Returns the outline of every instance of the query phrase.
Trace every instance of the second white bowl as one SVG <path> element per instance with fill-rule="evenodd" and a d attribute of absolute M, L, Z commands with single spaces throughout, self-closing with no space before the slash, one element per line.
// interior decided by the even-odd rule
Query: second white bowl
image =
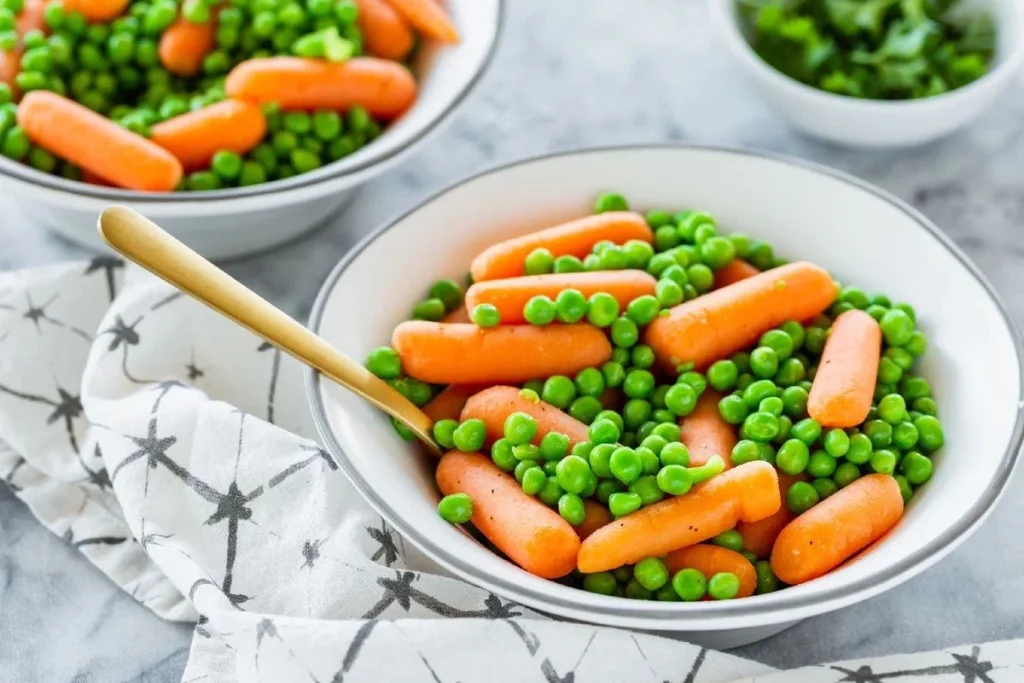
<path fill-rule="evenodd" d="M 1024 6 L 1017 0 L 970 0 L 964 3 L 963 11 L 988 11 L 993 15 L 998 33 L 995 62 L 990 72 L 975 82 L 946 94 L 917 100 L 896 101 L 860 99 L 837 95 L 808 86 L 780 72 L 765 62 L 748 43 L 740 24 L 736 3 L 732 0 L 708 0 L 713 22 L 727 48 L 749 81 L 770 106 L 801 131 L 818 138 L 845 145 L 869 147 L 903 147 L 917 145 L 943 137 L 968 124 L 984 112 L 1007 87 L 1024 59 Z"/>

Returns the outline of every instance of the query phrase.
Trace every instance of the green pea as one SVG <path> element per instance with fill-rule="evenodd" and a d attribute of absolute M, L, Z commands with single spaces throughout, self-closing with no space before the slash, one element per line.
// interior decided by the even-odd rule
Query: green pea
<path fill-rule="evenodd" d="M 240 175 L 242 166 L 242 159 L 238 154 L 229 151 L 221 150 L 214 154 L 211 165 L 212 170 L 223 179 L 228 181 L 236 179 Z"/>
<path fill-rule="evenodd" d="M 618 481 L 614 479 L 605 479 L 600 481 L 596 489 L 596 496 L 600 502 L 607 504 L 612 494 L 615 493 L 625 492 L 625 487 Z"/>
<path fill-rule="evenodd" d="M 634 346 L 639 339 L 639 330 L 636 323 L 625 315 L 616 319 L 613 323 L 611 327 L 610 333 L 613 343 L 620 347 L 627 348 Z"/>
<path fill-rule="evenodd" d="M 444 448 L 450 450 L 455 448 L 454 436 L 454 432 L 460 424 L 455 419 L 442 419 L 433 424 L 432 431 L 435 441 Z"/>
<path fill-rule="evenodd" d="M 462 289 L 454 280 L 448 279 L 441 279 L 433 283 L 429 290 L 428 297 L 440 299 L 444 305 L 447 312 L 454 311 L 461 306 L 463 299 Z"/>
<path fill-rule="evenodd" d="M 660 437 L 670 443 L 679 441 L 681 434 L 681 428 L 676 424 L 674 418 L 671 423 L 659 424 L 653 428 L 652 434 Z"/>
<path fill-rule="evenodd" d="M 341 25 L 351 25 L 356 21 L 358 14 L 358 5 L 352 0 L 341 0 L 333 3 L 333 12 L 336 19 Z"/>
<path fill-rule="evenodd" d="M 523 459 L 517 458 L 518 462 L 514 470 L 514 476 L 517 481 L 521 483 L 525 478 L 527 472 L 534 470 L 542 471 L 539 461 L 532 459 Z M 514 454 L 516 448 L 523 448 L 521 447 L 513 447 Z"/>
<path fill-rule="evenodd" d="M 623 383 L 623 390 L 626 395 L 631 398 L 647 398 L 655 388 L 655 379 L 652 373 L 647 370 L 641 369 L 636 369 L 628 372 Z"/>
<path fill-rule="evenodd" d="M 916 451 L 909 451 L 900 462 L 900 471 L 905 477 L 909 484 L 916 486 L 924 484 L 931 478 L 933 470 L 933 463 L 929 458 Z"/>
<path fill-rule="evenodd" d="M 680 241 L 675 225 L 663 225 L 655 228 L 654 235 L 654 246 L 657 252 L 664 252 L 677 246 Z"/>
<path fill-rule="evenodd" d="M 438 511 L 441 517 L 446 521 L 453 524 L 463 524 L 470 521 L 473 511 L 473 502 L 469 495 L 462 493 L 455 493 L 443 497 L 438 505 Z"/>
<path fill-rule="evenodd" d="M 714 270 L 721 269 L 733 261 L 736 256 L 736 248 L 732 240 L 727 237 L 713 236 L 700 243 L 698 249 L 701 257 L 705 264 Z"/>
<path fill-rule="evenodd" d="M 502 438 L 495 441 L 491 448 L 491 459 L 500 470 L 507 471 L 513 471 L 519 462 L 513 452 L 513 445 L 506 439 Z"/>
<path fill-rule="evenodd" d="M 604 377 L 600 370 L 593 368 L 586 368 L 577 374 L 574 382 L 576 390 L 581 396 L 587 396 L 597 398 L 602 394 L 605 388 Z"/>
<path fill-rule="evenodd" d="M 742 392 L 742 398 L 748 408 L 753 409 L 757 407 L 765 398 L 777 396 L 778 390 L 776 386 L 770 379 L 762 379 L 750 383 Z"/>
<path fill-rule="evenodd" d="M 630 321 L 639 326 L 649 325 L 657 316 L 659 309 L 658 299 L 654 296 L 650 295 L 644 295 L 632 300 L 627 306 L 626 315 Z"/>
<path fill-rule="evenodd" d="M 649 600 L 653 598 L 653 593 L 642 586 L 636 581 L 631 579 L 626 584 L 623 591 L 623 597 L 638 600 Z"/>
<path fill-rule="evenodd" d="M 921 397 L 913 400 L 911 405 L 913 410 L 926 415 L 937 416 L 938 411 L 936 402 L 932 399 L 928 397 Z"/>
<path fill-rule="evenodd" d="M 846 455 L 850 448 L 850 437 L 841 429 L 831 429 L 825 435 L 823 442 L 823 446 L 828 455 L 834 458 L 840 458 Z M 829 476 L 827 475 L 815 475 L 818 476 Z"/>
<path fill-rule="evenodd" d="M 576 390 L 572 380 L 567 377 L 560 375 L 556 375 L 547 379 L 544 384 L 540 395 L 544 401 L 562 410 L 566 409 L 576 397 Z"/>
<path fill-rule="evenodd" d="M 776 454 L 776 467 L 786 474 L 795 475 L 802 473 L 809 466 L 810 456 L 808 446 L 802 441 L 798 439 L 789 439 L 778 450 Z M 831 471 L 827 474 L 831 475 Z"/>
<path fill-rule="evenodd" d="M 882 449 L 874 452 L 869 463 L 873 471 L 883 474 L 894 474 L 898 459 L 897 454 L 891 450 L 886 449 Z"/>
<path fill-rule="evenodd" d="M 587 318 L 590 323 L 598 327 L 607 327 L 611 325 L 618 319 L 619 309 L 618 302 L 615 297 L 610 294 L 600 292 L 592 295 L 589 300 L 589 310 L 587 314 Z"/>
<path fill-rule="evenodd" d="M 580 321 L 586 316 L 589 309 L 589 305 L 587 300 L 582 293 L 575 289 L 565 289 L 558 294 L 555 300 L 556 312 L 556 316 L 559 321 L 567 323 L 574 323 Z"/>
<path fill-rule="evenodd" d="M 776 328 L 765 333 L 761 337 L 759 343 L 762 348 L 768 348 L 775 352 L 776 357 L 779 361 L 783 361 L 791 357 L 795 350 L 795 345 L 792 337 L 786 332 Z"/>
<path fill-rule="evenodd" d="M 374 349 L 367 355 L 365 364 L 368 370 L 376 376 L 382 379 L 393 379 L 400 376 L 402 367 L 400 358 L 397 352 L 392 348 L 388 346 L 382 346 Z"/>
<path fill-rule="evenodd" d="M 610 462 L 611 456 L 618 447 L 613 444 L 598 444 L 593 447 L 587 458 L 593 473 L 598 477 L 605 479 L 613 477 L 610 467 Z"/>
<path fill-rule="evenodd" d="M 15 82 L 21 91 L 26 92 L 46 89 L 48 84 L 48 78 L 46 73 L 39 71 L 20 71 L 15 78 Z"/>
<path fill-rule="evenodd" d="M 540 457 L 546 461 L 558 461 L 564 458 L 568 452 L 570 440 L 567 435 L 556 432 L 548 432 L 542 439 L 539 448 Z"/>
<path fill-rule="evenodd" d="M 919 439 L 919 432 L 912 422 L 902 422 L 894 426 L 892 442 L 896 447 L 904 451 L 912 449 L 917 443 Z"/>
<path fill-rule="evenodd" d="M 514 412 L 507 417 L 503 425 L 503 435 L 510 445 L 515 446 L 530 443 L 536 435 L 538 429 L 536 420 L 531 415 L 521 412 Z"/>
<path fill-rule="evenodd" d="M 893 429 L 891 424 L 885 421 L 876 419 L 866 422 L 863 427 L 864 434 L 868 436 L 875 448 L 884 448 L 888 446 L 892 443 Z"/>
<path fill-rule="evenodd" d="M 537 275 L 551 273 L 554 265 L 554 257 L 548 249 L 544 248 L 538 248 L 529 253 L 525 260 L 524 271 L 526 275 Z"/>
<path fill-rule="evenodd" d="M 656 591 L 666 585 L 669 580 L 669 573 L 665 564 L 661 559 L 654 557 L 648 557 L 640 560 L 633 568 L 633 576 L 634 580 L 646 589 L 650 591 Z"/>
<path fill-rule="evenodd" d="M 580 396 L 570 405 L 568 413 L 577 420 L 586 424 L 591 424 L 602 409 L 602 405 L 597 398 L 590 396 Z"/>
<path fill-rule="evenodd" d="M 717 234 L 717 229 L 713 223 L 704 223 L 696 226 L 693 237 L 694 241 L 698 246 L 702 246 L 706 242 L 714 238 Z"/>
<path fill-rule="evenodd" d="M 804 343 L 805 337 L 805 332 L 803 327 L 799 322 L 793 321 L 788 321 L 781 326 L 780 330 L 789 336 L 792 343 L 792 348 L 793 352 L 800 350 Z M 761 341 L 761 345 L 771 345 Z M 776 349 L 777 353 L 780 351 Z"/>
<path fill-rule="evenodd" d="M 809 395 L 808 391 L 798 386 L 791 386 L 784 389 L 781 397 L 783 401 L 784 409 L 785 414 L 794 419 L 799 420 L 807 415 L 807 403 Z"/>
<path fill-rule="evenodd" d="M 36 147 L 30 150 L 28 157 L 28 161 L 29 165 L 36 169 L 46 173 L 51 173 L 56 169 L 57 163 L 57 159 L 51 154 L 42 148 Z"/>
<path fill-rule="evenodd" d="M 707 387 L 707 381 L 702 374 L 691 370 L 681 373 L 676 383 L 684 383 L 689 385 L 697 393 L 698 397 L 703 394 Z"/>
<path fill-rule="evenodd" d="M 523 314 L 525 319 L 529 324 L 537 326 L 545 326 L 554 321 L 557 309 L 555 302 L 548 297 L 543 295 L 538 295 L 529 299 L 524 307 Z"/>
<path fill-rule="evenodd" d="M 794 357 L 781 362 L 773 378 L 777 385 L 784 387 L 794 386 L 804 379 L 806 375 L 806 368 L 803 362 L 799 359 Z"/>
<path fill-rule="evenodd" d="M 920 357 L 925 353 L 927 346 L 927 341 L 925 336 L 920 330 L 915 330 L 910 336 L 909 340 L 903 345 L 903 349 L 910 353 L 915 357 Z"/>
<path fill-rule="evenodd" d="M 696 406 L 698 398 L 697 392 L 688 383 L 680 382 L 670 388 L 665 396 L 666 407 L 678 416 L 685 416 L 691 414 Z"/>
<path fill-rule="evenodd" d="M 673 465 L 688 467 L 690 463 L 690 455 L 687 446 L 677 441 L 670 441 L 664 446 L 658 454 L 659 460 L 662 466 L 667 467 Z"/>
<path fill-rule="evenodd" d="M 805 340 L 804 347 L 810 352 L 817 355 L 822 353 L 828 333 L 825 329 L 815 326 L 805 328 Z"/>
<path fill-rule="evenodd" d="M 575 493 L 569 492 L 560 497 L 558 503 L 558 508 L 560 516 L 573 526 L 578 526 L 583 523 L 585 516 L 585 509 L 582 498 Z"/>
<path fill-rule="evenodd" d="M 743 439 L 738 441 L 731 451 L 731 460 L 734 466 L 756 461 L 760 459 L 760 451 L 756 442 L 748 439 Z"/>
<path fill-rule="evenodd" d="M 625 425 L 627 429 L 637 429 L 650 420 L 653 410 L 651 405 L 647 400 L 637 398 L 627 401 L 623 408 L 623 414 Z"/>
<path fill-rule="evenodd" d="M 758 411 L 769 413 L 778 417 L 782 416 L 784 406 L 782 400 L 777 397 L 771 396 L 762 400 L 758 407 Z"/>
<path fill-rule="evenodd" d="M 789 510 L 798 516 L 818 503 L 820 499 L 817 490 L 809 483 L 800 481 L 792 484 L 786 493 L 786 504 Z"/>
<path fill-rule="evenodd" d="M 640 445 L 641 446 L 652 451 L 655 455 L 660 457 L 663 450 L 669 443 L 666 439 L 659 435 L 653 433 L 653 422 L 652 424 L 652 432 L 641 440 Z"/>
<path fill-rule="evenodd" d="M 584 268 L 583 263 L 577 257 L 569 255 L 556 257 L 553 264 L 553 273 L 568 273 L 583 272 Z"/>
<path fill-rule="evenodd" d="M 636 451 L 628 447 L 619 447 L 612 452 L 609 461 L 609 468 L 613 476 L 623 483 L 627 485 L 633 482 L 640 477 L 643 471 L 643 462 L 641 456 L 636 453 Z"/>
<path fill-rule="evenodd" d="M 551 507 L 557 506 L 559 501 L 564 494 L 557 480 L 554 476 L 549 476 L 542 490 L 536 495 L 542 502 Z"/>
<path fill-rule="evenodd" d="M 912 403 L 915 399 L 931 396 L 931 388 L 929 383 L 923 377 L 906 376 L 900 384 L 900 392 L 906 400 Z"/>
<path fill-rule="evenodd" d="M 844 488 L 862 476 L 859 469 L 854 463 L 848 461 L 839 465 L 832 477 L 833 480 L 839 488 Z"/>
<path fill-rule="evenodd" d="M 777 416 L 779 421 L 779 432 L 773 440 L 772 438 L 772 443 L 781 444 L 788 440 L 789 440 L 791 430 L 793 425 L 792 420 L 787 416 L 782 415 Z"/>
<path fill-rule="evenodd" d="M 758 450 L 758 459 L 764 462 L 767 462 L 775 466 L 776 454 L 775 448 L 770 443 L 762 442 L 756 442 Z"/>
<path fill-rule="evenodd" d="M 657 478 L 651 474 L 647 474 L 638 478 L 628 485 L 629 492 L 639 495 L 643 505 L 650 505 L 660 501 L 664 498 L 664 494 L 659 485 Z M 657 463 L 656 455 L 653 460 Z"/>
<path fill-rule="evenodd" d="M 673 264 L 664 270 L 661 275 L 660 279 L 672 281 L 681 287 L 685 286 L 689 281 L 686 271 L 683 267 L 677 264 Z"/>
<path fill-rule="evenodd" d="M 713 272 L 708 266 L 698 263 L 688 267 L 686 272 L 689 282 L 697 292 L 702 294 L 710 290 L 714 283 L 714 276 Z"/>
<path fill-rule="evenodd" d="M 222 185 L 220 178 L 212 172 L 208 171 L 198 171 L 188 175 L 188 188 L 193 191 L 207 191 L 219 189 Z"/>
<path fill-rule="evenodd" d="M 716 600 L 726 600 L 735 598 L 739 594 L 740 582 L 738 576 L 730 572 L 722 572 L 714 575 L 708 580 L 707 592 L 709 596 Z"/>
<path fill-rule="evenodd" d="M 654 250 L 651 245 L 641 240 L 629 240 L 623 245 L 622 250 L 625 255 L 628 268 L 645 269 L 649 261 L 654 255 Z"/>
<path fill-rule="evenodd" d="M 601 572 L 597 573 L 584 575 L 582 586 L 585 591 L 603 595 L 613 595 L 618 585 L 614 575 L 609 572 Z"/>
<path fill-rule="evenodd" d="M 806 470 L 810 476 L 818 478 L 829 477 L 834 473 L 838 465 L 837 459 L 833 456 L 823 450 L 818 450 L 811 454 L 807 464 Z"/>
<path fill-rule="evenodd" d="M 738 552 L 742 551 L 744 544 L 743 535 L 734 529 L 723 532 L 711 539 L 710 543 Z"/>
<path fill-rule="evenodd" d="M 884 421 L 894 425 L 902 421 L 906 418 L 906 403 L 903 397 L 898 394 L 889 394 L 880 400 L 878 404 L 878 411 L 879 415 Z"/>
<path fill-rule="evenodd" d="M 779 419 L 770 413 L 760 412 L 754 412 L 746 417 L 743 423 L 741 434 L 746 438 L 756 441 L 770 441 L 779 433 Z"/>
<path fill-rule="evenodd" d="M 705 595 L 707 591 L 707 579 L 703 573 L 696 569 L 688 568 L 681 570 L 674 575 L 672 579 L 672 586 L 676 593 L 683 601 L 692 602 L 701 600 Z"/>
<path fill-rule="evenodd" d="M 888 385 L 894 385 L 902 378 L 903 371 L 898 365 L 889 358 L 884 357 L 880 359 L 878 370 L 878 381 L 883 384 Z"/>
<path fill-rule="evenodd" d="M 753 374 L 757 377 L 763 379 L 768 379 L 773 377 L 778 370 L 779 363 L 779 359 L 776 353 L 773 349 L 761 346 L 752 352 L 750 361 Z"/>
<path fill-rule="evenodd" d="M 440 299 L 434 298 L 429 298 L 416 304 L 412 311 L 412 315 L 413 319 L 433 321 L 440 321 L 445 315 L 446 311 L 443 303 Z"/>
<path fill-rule="evenodd" d="M 848 437 L 849 442 L 845 456 L 848 461 L 856 465 L 866 464 L 870 459 L 873 448 L 873 446 L 870 438 L 864 434 L 857 433 Z"/>
<path fill-rule="evenodd" d="M 18 33 L 13 30 L 7 29 L 0 32 L 0 50 L 7 51 L 15 50 L 19 41 Z"/>
<path fill-rule="evenodd" d="M 914 330 L 914 320 L 905 310 L 898 308 L 892 308 L 886 312 L 879 322 L 883 335 L 887 343 L 892 346 L 900 346 L 907 343 L 910 340 Z"/>
<path fill-rule="evenodd" d="M 821 501 L 837 492 L 840 488 L 832 478 L 816 478 L 811 483 L 817 492 Z"/>
<path fill-rule="evenodd" d="M 612 351 L 611 362 L 617 363 L 625 367 L 630 363 L 631 355 L 631 349 L 621 348 L 623 347 L 614 347 Z"/>
<path fill-rule="evenodd" d="M 656 286 L 656 296 L 659 306 L 663 309 L 671 308 L 681 303 L 684 299 L 684 295 L 683 288 L 677 283 L 670 279 L 660 279 Z"/>
<path fill-rule="evenodd" d="M 500 313 L 494 305 L 486 303 L 476 305 L 470 313 L 471 321 L 479 327 L 484 328 L 490 328 L 499 325 L 501 321 Z"/>
<path fill-rule="evenodd" d="M 642 507 L 642 500 L 639 494 L 631 492 L 614 492 L 609 495 L 608 504 L 612 515 L 617 518 L 625 516 L 634 512 Z"/>
<path fill-rule="evenodd" d="M 936 417 L 929 415 L 923 415 L 914 420 L 913 424 L 917 428 L 919 435 L 918 445 L 927 453 L 933 452 L 941 448 L 944 443 L 944 434 L 942 426 L 940 422 Z"/>
<path fill-rule="evenodd" d="M 720 414 L 727 423 L 735 425 L 743 423 L 748 414 L 749 410 L 746 403 L 743 398 L 735 395 L 729 395 L 724 397 L 720 400 L 718 405 Z"/>
<path fill-rule="evenodd" d="M 766 594 L 776 591 L 779 587 L 779 583 L 773 572 L 769 561 L 765 560 L 758 560 L 755 565 L 755 569 L 757 580 L 756 594 Z"/>
<path fill-rule="evenodd" d="M 672 277 L 666 277 L 665 275 L 668 270 L 678 265 L 674 256 L 668 252 L 657 254 L 649 260 L 646 271 L 656 278 L 674 281 Z M 673 272 L 674 278 L 679 276 L 675 275 L 676 271 Z M 685 278 L 685 271 L 682 276 Z"/>
<path fill-rule="evenodd" d="M 791 436 L 809 446 L 813 445 L 819 438 L 822 430 L 820 424 L 816 421 L 810 418 L 806 418 L 796 423 L 791 430 Z"/>
<path fill-rule="evenodd" d="M 719 360 L 712 364 L 707 371 L 707 379 L 709 384 L 716 390 L 722 392 L 731 391 L 735 386 L 739 373 L 738 369 L 734 362 L 730 360 Z"/>
<path fill-rule="evenodd" d="M 655 364 L 656 358 L 653 350 L 650 346 L 644 345 L 635 345 L 630 352 L 630 359 L 634 367 L 641 369 L 646 369 L 651 367 Z"/>
<path fill-rule="evenodd" d="M 601 213 L 613 211 L 628 211 L 629 207 L 628 203 L 622 195 L 615 193 L 605 193 L 598 196 L 594 208 L 594 213 Z"/>
<path fill-rule="evenodd" d="M 905 505 L 909 502 L 913 495 L 913 489 L 905 476 L 901 475 L 893 475 L 899 487 L 901 496 Z"/>

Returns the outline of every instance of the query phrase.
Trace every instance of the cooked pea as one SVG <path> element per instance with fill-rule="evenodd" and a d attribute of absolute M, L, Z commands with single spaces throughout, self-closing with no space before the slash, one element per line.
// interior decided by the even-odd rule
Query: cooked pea
<path fill-rule="evenodd" d="M 765 560 L 758 560 L 755 565 L 755 570 L 757 578 L 757 583 L 756 594 L 764 594 L 773 592 L 779 589 L 779 583 L 773 572 L 769 561 Z"/>
<path fill-rule="evenodd" d="M 497 440 L 492 444 L 491 451 L 491 459 L 499 469 L 507 472 L 513 471 L 519 462 L 513 452 L 513 445 L 506 439 L 502 438 Z"/>
<path fill-rule="evenodd" d="M 554 321 L 557 310 L 555 302 L 548 297 L 543 295 L 537 295 L 528 300 L 524 307 L 523 314 L 525 319 L 529 324 L 537 326 L 545 326 Z"/>
<path fill-rule="evenodd" d="M 605 595 L 613 595 L 618 585 L 614 575 L 609 572 L 601 572 L 597 573 L 584 575 L 582 586 L 584 591 Z"/>
<path fill-rule="evenodd" d="M 728 237 L 712 236 L 700 242 L 698 250 L 703 261 L 707 266 L 714 270 L 721 269 L 733 261 L 736 256 L 736 249 L 734 243 Z"/>
<path fill-rule="evenodd" d="M 453 524 L 463 524 L 470 521 L 473 513 L 473 505 L 471 497 L 464 493 L 455 493 L 443 497 L 438 505 L 438 512 L 443 519 Z"/>
<path fill-rule="evenodd" d="M 924 484 L 931 478 L 933 470 L 933 463 L 929 458 L 916 451 L 909 451 L 903 458 L 900 463 L 900 471 L 911 485 L 918 486 Z"/>
<path fill-rule="evenodd" d="M 686 269 L 686 274 L 690 284 L 693 286 L 697 293 L 703 294 L 711 289 L 714 283 L 714 275 L 712 270 L 708 266 L 698 263 L 690 266 Z"/>
<path fill-rule="evenodd" d="M 911 406 L 915 412 L 927 415 L 936 416 L 938 411 L 936 402 L 932 399 L 928 397 L 921 397 L 913 400 Z"/>
<path fill-rule="evenodd" d="M 623 517 L 641 508 L 643 503 L 640 495 L 632 492 L 616 492 L 610 494 L 608 500 L 609 509 L 614 517 Z"/>
<path fill-rule="evenodd" d="M 853 463 L 848 461 L 839 465 L 834 473 L 832 478 L 839 488 L 844 488 L 854 481 L 858 479 L 861 475 L 859 468 Z"/>
<path fill-rule="evenodd" d="M 665 396 L 666 407 L 678 416 L 685 416 L 691 414 L 695 408 L 698 398 L 697 392 L 688 384 L 681 382 L 672 386 L 668 391 Z"/>
<path fill-rule="evenodd" d="M 906 403 L 903 397 L 898 394 L 888 394 L 878 402 L 878 409 L 879 417 L 890 424 L 894 425 L 902 421 L 906 418 Z"/>
<path fill-rule="evenodd" d="M 840 458 L 845 456 L 849 450 L 850 446 L 850 438 L 844 430 L 840 429 L 831 429 L 825 434 L 824 443 L 824 449 L 828 454 L 834 458 Z"/>
<path fill-rule="evenodd" d="M 550 507 L 556 507 L 559 501 L 564 494 L 555 476 L 549 475 L 543 489 L 536 495 L 540 500 Z"/>
<path fill-rule="evenodd" d="M 619 309 L 618 302 L 615 297 L 610 294 L 599 292 L 591 296 L 589 300 L 589 310 L 587 316 L 590 323 L 598 327 L 607 327 L 611 325 L 618 319 Z"/>
<path fill-rule="evenodd" d="M 729 395 L 722 398 L 719 402 L 719 412 L 722 417 L 727 423 L 735 425 L 743 423 L 749 412 L 749 408 L 743 398 L 735 395 Z"/>
<path fill-rule="evenodd" d="M 690 463 L 690 455 L 687 447 L 679 441 L 671 441 L 666 444 L 658 454 L 661 466 L 679 465 L 684 467 L 688 467 Z"/>
<path fill-rule="evenodd" d="M 770 413 L 756 412 L 747 416 L 743 422 L 742 430 L 741 432 L 744 437 L 756 441 L 770 441 L 779 433 L 779 419 Z"/>
<path fill-rule="evenodd" d="M 900 382 L 900 392 L 906 400 L 912 403 L 916 399 L 924 397 L 931 397 L 931 388 L 929 382 L 922 377 L 907 376 Z"/>
<path fill-rule="evenodd" d="M 559 461 L 567 456 L 570 441 L 567 435 L 556 432 L 548 432 L 542 439 L 539 448 L 539 454 L 542 459 L 546 461 Z"/>
<path fill-rule="evenodd" d="M 744 541 L 742 534 L 734 529 L 723 532 L 711 539 L 711 543 L 734 551 L 739 552 L 743 549 Z"/>
<path fill-rule="evenodd" d="M 629 206 L 627 200 L 621 194 L 613 193 L 604 193 L 599 195 L 595 203 L 594 209 L 595 213 L 601 213 L 613 211 L 629 211 Z"/>
<path fill-rule="evenodd" d="M 856 433 L 850 437 L 850 444 L 845 457 L 848 462 L 858 465 L 867 463 L 870 459 L 873 448 L 872 440 L 866 435 L 862 433 Z"/>
<path fill-rule="evenodd" d="M 739 374 L 738 369 L 733 361 L 729 360 L 719 360 L 712 364 L 707 371 L 707 379 L 709 384 L 716 390 L 722 392 L 730 391 L 735 385 Z"/>
<path fill-rule="evenodd" d="M 748 439 L 742 439 L 737 442 L 731 453 L 731 459 L 734 466 L 756 461 L 761 459 L 761 452 L 756 442 Z"/>
<path fill-rule="evenodd" d="M 708 595 L 716 600 L 727 600 L 735 598 L 739 592 L 740 584 L 739 578 L 736 574 L 729 572 L 721 572 L 714 575 L 709 579 L 707 589 Z"/>
<path fill-rule="evenodd" d="M 829 477 L 834 473 L 838 465 L 837 459 L 823 450 L 819 450 L 811 454 L 807 464 L 806 470 L 810 476 L 818 478 Z"/>
<path fill-rule="evenodd" d="M 812 484 L 801 481 L 793 483 L 786 492 L 785 501 L 786 505 L 792 513 L 799 515 L 808 510 L 819 502 L 820 498 L 818 493 Z"/>
<path fill-rule="evenodd" d="M 910 336 L 909 340 L 904 344 L 903 349 L 910 353 L 915 357 L 919 357 L 923 355 L 927 346 L 926 336 L 920 330 L 915 330 Z"/>
<path fill-rule="evenodd" d="M 887 343 L 892 346 L 901 346 L 909 342 L 914 330 L 914 318 L 901 308 L 893 308 L 888 310 L 879 322 L 884 337 Z"/>
<path fill-rule="evenodd" d="M 393 379 L 399 377 L 401 373 L 401 361 L 397 352 L 392 348 L 388 346 L 382 346 L 376 348 L 369 353 L 366 360 L 366 366 L 369 371 L 381 379 Z"/>
<path fill-rule="evenodd" d="M 913 424 L 917 428 L 919 435 L 918 445 L 926 452 L 933 452 L 941 448 L 944 443 L 944 434 L 942 426 L 940 422 L 936 417 L 929 415 L 923 415 L 914 420 Z"/>
<path fill-rule="evenodd" d="M 555 300 L 556 310 L 556 315 L 559 321 L 567 323 L 575 323 L 583 319 L 586 315 L 589 309 L 589 305 L 586 299 L 582 293 L 575 289 L 567 289 L 560 291 Z"/>
<path fill-rule="evenodd" d="M 544 248 L 538 248 L 529 253 L 525 260 L 524 270 L 526 275 L 533 275 L 546 274 L 552 272 L 554 263 L 554 257 L 548 249 Z"/>
<path fill-rule="evenodd" d="M 787 441 L 780 446 L 776 454 L 776 467 L 786 474 L 795 475 L 802 473 L 808 467 L 810 455 L 808 447 L 804 442 L 794 438 Z"/>
<path fill-rule="evenodd" d="M 553 273 L 572 273 L 584 271 L 584 266 L 581 260 L 575 256 L 567 255 L 556 257 L 553 264 Z"/>
<path fill-rule="evenodd" d="M 471 321 L 479 327 L 484 328 L 496 327 L 501 321 L 500 312 L 493 304 L 485 303 L 474 306 L 470 314 Z"/>
<path fill-rule="evenodd" d="M 445 316 L 445 308 L 443 303 L 440 299 L 430 298 L 419 303 L 413 308 L 412 315 L 413 319 L 419 319 L 431 321 L 439 321 Z"/>
<path fill-rule="evenodd" d="M 547 379 L 544 384 L 540 396 L 544 401 L 562 410 L 568 408 L 576 396 L 576 390 L 573 381 L 567 377 L 560 375 L 555 375 Z"/>
<path fill-rule="evenodd" d="M 832 478 L 817 478 L 811 482 L 818 494 L 820 499 L 823 500 L 836 493 L 839 489 L 838 485 Z"/>
<path fill-rule="evenodd" d="M 590 396 L 582 396 L 573 401 L 569 408 L 569 414 L 576 419 L 585 424 L 591 424 L 597 415 L 601 412 L 603 407 L 597 398 Z"/>
<path fill-rule="evenodd" d="M 807 390 L 798 386 L 791 386 L 784 389 L 782 393 L 785 414 L 792 418 L 797 420 L 801 419 L 807 415 L 807 403 L 809 395 Z"/>
<path fill-rule="evenodd" d="M 904 504 L 909 502 L 913 495 L 913 489 L 904 475 L 893 475 L 899 487 Z"/>

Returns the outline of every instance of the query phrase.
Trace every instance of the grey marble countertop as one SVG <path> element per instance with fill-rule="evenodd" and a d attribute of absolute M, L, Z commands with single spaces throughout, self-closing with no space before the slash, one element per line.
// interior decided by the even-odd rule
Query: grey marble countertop
<path fill-rule="evenodd" d="M 1024 85 L 1020 81 L 973 127 L 944 141 L 909 151 L 866 152 L 823 145 L 795 135 L 747 89 L 712 34 L 704 4 L 693 0 L 644 0 L 634 3 L 588 2 L 584 0 L 508 0 L 507 21 L 492 69 L 446 131 L 400 168 L 366 186 L 337 222 L 269 255 L 226 264 L 233 274 L 295 315 L 305 315 L 323 276 L 352 244 L 380 223 L 455 180 L 499 163 L 545 152 L 585 146 L 649 142 L 688 142 L 749 147 L 812 159 L 853 173 L 912 203 L 930 217 L 972 257 L 1000 292 L 1018 323 L 1024 323 L 1024 234 L 1018 228 L 1024 218 Z M 122 593 L 63 542 L 47 532 L 6 488 L 0 485 L 0 681 L 178 681 L 190 642 L 190 628 L 161 621 Z M 736 652 L 778 667 L 1024 636 L 1024 544 L 1014 527 L 1024 515 L 1024 480 L 1018 475 L 990 519 L 968 542 L 935 567 L 880 597 L 807 621 L 782 634 Z M 13 269 L 84 256 L 82 251 L 20 219 L 0 199 L 0 269 Z"/>

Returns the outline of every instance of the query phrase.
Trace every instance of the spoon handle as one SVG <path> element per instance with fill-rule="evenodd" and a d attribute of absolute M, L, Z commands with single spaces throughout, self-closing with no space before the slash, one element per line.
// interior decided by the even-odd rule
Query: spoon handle
<path fill-rule="evenodd" d="M 399 392 L 323 339 L 224 272 L 143 216 L 128 208 L 115 206 L 104 211 L 99 218 L 99 232 L 111 247 L 129 259 L 225 316 L 248 329 L 283 351 L 361 396 L 405 424 L 423 441 L 437 451 L 431 435 L 431 419 Z"/>

